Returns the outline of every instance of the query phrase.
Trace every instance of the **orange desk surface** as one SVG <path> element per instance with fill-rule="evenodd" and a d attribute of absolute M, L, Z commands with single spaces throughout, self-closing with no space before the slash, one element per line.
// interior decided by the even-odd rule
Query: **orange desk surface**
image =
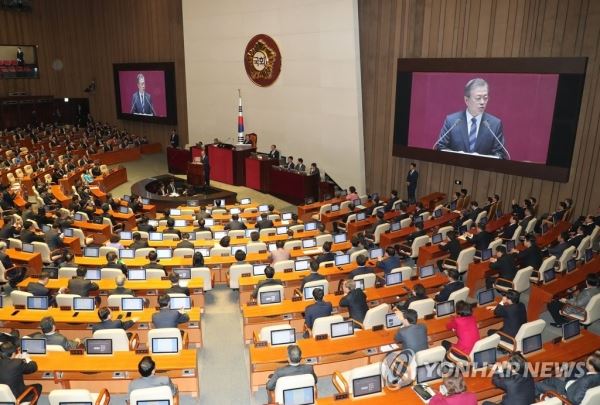
<path fill-rule="evenodd" d="M 171 287 L 171 283 L 169 280 L 165 280 L 151 279 L 153 280 L 135 281 L 126 281 L 124 286 L 135 291 L 144 290 L 164 290 Z M 46 287 L 53 290 L 67 287 L 70 278 L 59 278 L 57 279 L 50 279 Z M 110 279 L 103 279 L 94 281 L 99 286 L 99 290 L 111 290 L 117 287 L 114 280 Z M 190 279 L 187 286 L 191 289 L 202 289 L 203 285 L 203 278 L 196 278 L 194 279 Z M 29 283 L 37 281 L 35 278 L 27 278 L 17 285 L 21 288 L 26 288 Z"/>
<path fill-rule="evenodd" d="M 42 265 L 42 258 L 40 253 L 29 253 L 21 251 L 11 248 L 6 249 L 6 254 L 14 261 L 15 261 L 30 268 L 30 274 L 37 274 L 41 273 Z"/>
<path fill-rule="evenodd" d="M 323 201 L 324 202 L 315 202 L 311 204 L 298 206 L 297 209 L 299 219 L 305 220 L 310 219 L 310 215 L 317 213 L 322 205 L 328 204 L 341 203 L 347 199 L 344 196 L 339 198 L 335 198 Z"/>
<path fill-rule="evenodd" d="M 106 257 L 84 257 L 80 256 L 75 258 L 75 264 L 85 266 L 90 266 L 101 267 L 107 263 Z M 178 257 L 167 259 L 161 259 L 160 264 L 166 267 L 191 266 L 192 264 L 192 258 Z M 228 255 L 230 256 L 210 257 L 205 257 L 205 265 L 230 265 L 236 262 L 235 257 Z M 145 267 L 150 261 L 146 258 L 138 257 L 140 258 L 128 259 L 123 259 L 123 262 L 129 267 Z M 248 262 L 255 262 L 267 261 L 268 257 L 268 253 L 252 253 L 247 255 L 246 260 Z"/>
<path fill-rule="evenodd" d="M 409 226 L 411 227 L 403 228 L 397 231 L 381 234 L 380 239 L 380 246 L 385 248 L 386 247 L 400 242 L 405 240 L 410 234 L 416 231 L 416 228 L 413 226 Z M 441 226 L 459 217 L 459 214 L 454 212 L 448 212 L 438 218 L 433 218 L 428 220 L 424 222 L 424 230 L 427 231 L 433 228 Z"/>

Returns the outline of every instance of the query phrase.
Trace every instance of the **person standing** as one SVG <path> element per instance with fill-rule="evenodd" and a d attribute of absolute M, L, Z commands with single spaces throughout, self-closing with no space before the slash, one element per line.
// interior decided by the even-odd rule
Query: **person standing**
<path fill-rule="evenodd" d="M 408 200 L 411 204 L 416 202 L 416 193 L 418 177 L 418 173 L 416 170 L 416 165 L 413 161 L 410 165 L 410 169 L 407 175 L 406 181 L 408 193 Z"/>
<path fill-rule="evenodd" d="M 205 190 L 208 190 L 210 186 L 210 164 L 208 156 L 206 153 L 206 149 L 202 149 L 200 158 L 201 162 L 203 165 L 204 172 Z"/>
<path fill-rule="evenodd" d="M 17 65 L 20 66 L 24 66 L 25 63 L 24 58 L 24 53 L 21 47 L 18 47 L 17 50 L 16 57 Z"/>
<path fill-rule="evenodd" d="M 179 146 L 179 136 L 176 131 L 177 130 L 173 129 L 170 136 L 170 146 L 173 148 L 178 148 Z"/>

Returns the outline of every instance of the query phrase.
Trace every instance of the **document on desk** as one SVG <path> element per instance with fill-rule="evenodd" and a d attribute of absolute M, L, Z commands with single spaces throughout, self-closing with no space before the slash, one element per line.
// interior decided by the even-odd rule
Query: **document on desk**
<path fill-rule="evenodd" d="M 393 344 L 385 345 L 384 345 L 380 347 L 380 351 L 386 353 L 394 350 L 398 350 L 400 346 L 394 343 Z"/>

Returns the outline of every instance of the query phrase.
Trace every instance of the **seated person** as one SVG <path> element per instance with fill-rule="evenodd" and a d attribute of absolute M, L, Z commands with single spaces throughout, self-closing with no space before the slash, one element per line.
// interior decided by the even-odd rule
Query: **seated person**
<path fill-rule="evenodd" d="M 247 227 L 240 219 L 238 214 L 233 214 L 231 217 L 231 221 L 226 224 L 225 223 L 224 229 L 227 230 L 243 230 L 247 229 Z"/>
<path fill-rule="evenodd" d="M 375 232 L 378 226 L 386 223 L 383 210 L 379 209 L 381 210 L 378 210 L 376 216 L 376 220 L 371 226 L 368 230 L 365 231 L 365 237 L 370 238 L 368 239 L 373 239 L 374 237 Z"/>
<path fill-rule="evenodd" d="M 425 324 L 417 324 L 418 316 L 417 310 L 409 309 L 402 311 L 398 308 L 394 308 L 395 315 L 400 319 L 401 325 L 394 338 L 395 342 L 401 344 L 404 350 L 410 349 L 415 353 L 422 350 L 428 349 L 428 342 L 427 329 Z"/>
<path fill-rule="evenodd" d="M 127 279 L 124 275 L 119 275 L 115 278 L 115 282 L 116 288 L 114 289 L 109 291 L 109 295 L 114 295 L 118 294 L 123 295 L 130 295 L 134 296 L 135 294 L 133 290 L 128 288 L 125 288 L 124 285 Z"/>
<path fill-rule="evenodd" d="M 134 232 L 132 235 L 132 239 L 133 241 L 129 248 L 134 250 L 142 248 L 146 248 L 149 247 L 148 242 L 147 240 L 142 240 L 141 235 L 139 232 Z"/>
<path fill-rule="evenodd" d="M 92 291 L 97 291 L 99 288 L 98 284 L 89 280 L 86 280 L 85 277 L 87 270 L 83 267 L 78 267 L 76 271 L 76 277 L 75 277 L 68 281 L 67 292 L 70 294 L 74 294 L 78 295 L 82 297 L 88 297 L 91 290 Z"/>
<path fill-rule="evenodd" d="M 416 230 L 410 234 L 408 236 L 406 240 L 406 245 L 410 246 L 416 238 L 422 236 L 426 235 L 426 233 L 424 230 L 424 226 L 423 222 L 419 222 L 413 225 L 415 226 Z M 410 254 L 410 252 L 405 252 L 406 256 Z"/>
<path fill-rule="evenodd" d="M 185 232 L 181 235 L 182 240 L 177 243 L 176 248 L 187 248 L 194 249 L 194 243 L 189 240 L 190 236 L 189 233 Z"/>
<path fill-rule="evenodd" d="M 19 398 L 28 388 L 25 384 L 23 375 L 27 374 L 31 374 L 37 371 L 38 367 L 36 362 L 31 360 L 30 356 L 26 353 L 17 353 L 17 346 L 10 342 L 5 342 L 0 345 L 0 369 L 3 371 L 0 374 L 0 384 L 4 384 L 8 386 L 15 398 Z M 42 388 L 41 384 L 32 384 L 32 386 L 39 396 L 42 392 Z M 34 394 L 30 393 L 19 403 L 23 403 L 33 400 Z"/>
<path fill-rule="evenodd" d="M 10 268 L 14 266 L 14 265 L 11 259 L 6 252 L 7 245 L 6 242 L 0 241 L 0 261 L 4 267 L 5 270 Z"/>
<path fill-rule="evenodd" d="M 473 315 L 471 305 L 462 300 L 456 303 L 456 312 L 457 316 L 453 317 L 451 321 L 446 324 L 446 329 L 449 330 L 454 331 L 457 337 L 457 343 L 453 344 L 447 340 L 443 340 L 441 344 L 448 351 L 452 346 L 464 353 L 469 354 L 475 344 L 480 338 L 477 321 Z"/>
<path fill-rule="evenodd" d="M 181 238 L 181 231 L 177 229 L 174 228 L 175 222 L 176 221 L 172 218 L 168 218 L 167 221 L 167 227 L 163 230 L 162 234 L 175 234 Z"/>
<path fill-rule="evenodd" d="M 524 242 L 525 249 L 520 251 L 515 248 L 510 252 L 517 255 L 517 260 L 521 268 L 531 266 L 534 270 L 538 270 L 543 262 L 543 256 L 541 251 L 537 245 L 536 239 L 535 235 L 526 235 Z"/>
<path fill-rule="evenodd" d="M 31 293 L 35 296 L 43 296 L 48 297 L 49 306 L 53 306 L 55 302 L 55 299 L 50 289 L 46 287 L 49 280 L 49 275 L 47 271 L 43 271 L 38 279 L 34 281 L 29 282 L 26 288 L 26 291 Z M 65 290 L 65 288 L 61 288 L 58 292 L 61 293 Z"/>
<path fill-rule="evenodd" d="M 346 196 L 346 201 L 353 201 L 359 198 L 360 198 L 354 186 L 350 186 L 348 189 L 348 192 Z"/>
<path fill-rule="evenodd" d="M 600 293 L 600 278 L 598 274 L 594 273 L 589 273 L 586 278 L 586 287 L 580 291 L 575 293 L 571 299 L 563 298 L 559 300 L 554 299 L 546 306 L 554 321 L 551 325 L 555 327 L 559 327 L 570 320 L 559 313 L 565 306 L 567 304 L 583 308 L 588 304 L 592 297 Z M 573 314 L 577 313 L 574 309 L 567 307 L 564 311 L 569 314 Z"/>
<path fill-rule="evenodd" d="M 580 404 L 585 396 L 588 389 L 595 387 L 600 386 L 600 354 L 597 352 L 587 358 L 585 364 L 585 374 L 579 376 L 575 378 L 571 376 L 561 376 L 560 373 L 555 377 L 548 378 L 535 384 L 535 389 L 536 395 L 540 395 L 551 390 L 566 398 L 572 404 Z"/>
<path fill-rule="evenodd" d="M 184 294 L 187 296 L 191 295 L 188 287 L 183 287 L 179 285 L 180 277 L 178 273 L 172 272 L 169 275 L 169 279 L 171 283 L 171 287 L 165 291 L 166 294 L 173 293 L 180 293 Z"/>
<path fill-rule="evenodd" d="M 273 267 L 267 266 L 264 271 L 266 279 L 259 281 L 255 288 L 251 294 L 252 299 L 256 299 L 258 295 L 258 292 L 261 287 L 275 285 L 283 285 L 282 281 L 278 279 L 274 279 L 275 272 Z"/>
<path fill-rule="evenodd" d="M 497 387 L 505 391 L 505 393 L 500 404 L 505 405 L 529 405 L 535 402 L 535 383 L 531 374 L 528 370 L 528 363 L 521 353 L 517 352 L 510 355 L 507 364 L 508 370 L 499 369 L 492 377 L 492 383 Z M 491 401 L 485 401 L 482 405 L 492 405 L 496 403 Z"/>
<path fill-rule="evenodd" d="M 391 245 L 386 248 L 385 252 L 385 256 L 377 259 L 376 267 L 382 269 L 385 274 L 389 274 L 392 270 L 396 268 L 401 267 L 401 261 L 400 257 L 396 253 L 396 249 Z"/>
<path fill-rule="evenodd" d="M 269 375 L 266 385 L 266 389 L 271 392 L 275 390 L 278 378 L 295 375 L 312 374 L 316 385 L 318 379 L 313 369 L 313 365 L 305 365 L 301 364 L 302 354 L 300 347 L 294 344 L 293 345 L 289 345 L 287 349 L 289 365 L 277 368 L 273 374 Z"/>
<path fill-rule="evenodd" d="M 143 215 L 140 220 L 137 227 L 139 231 L 150 232 L 155 232 L 156 228 L 148 223 L 149 219 L 149 218 L 144 215 Z"/>
<path fill-rule="evenodd" d="M 560 258 L 562 254 L 566 249 L 570 247 L 569 243 L 567 242 L 568 238 L 568 234 L 567 232 L 563 232 L 558 235 L 557 239 L 558 243 L 557 244 L 553 246 L 548 248 L 548 253 L 553 256 L 554 256 L 558 259 Z"/>
<path fill-rule="evenodd" d="M 246 257 L 247 257 L 246 253 L 241 250 L 237 250 L 235 253 L 234 258 L 236 259 L 236 263 L 234 264 L 242 264 L 246 263 Z"/>
<path fill-rule="evenodd" d="M 344 282 L 344 297 L 340 300 L 339 305 L 341 307 L 348 308 L 349 318 L 353 320 L 362 323 L 369 308 L 368 307 L 365 293 L 360 289 L 356 287 L 356 283 L 351 279 Z M 355 327 L 361 327 L 355 322 L 354 322 Z"/>
<path fill-rule="evenodd" d="M 335 257 L 335 253 L 331 252 L 332 244 L 332 242 L 328 241 L 324 243 L 322 247 L 323 251 L 321 254 L 319 254 L 315 260 L 319 263 L 319 265 L 324 262 L 334 261 Z"/>
<path fill-rule="evenodd" d="M 107 263 L 104 267 L 105 268 L 111 268 L 120 269 L 123 273 L 123 274 L 127 276 L 128 269 L 126 265 L 119 260 L 117 254 L 112 251 L 110 251 L 106 253 L 106 257 Z"/>
<path fill-rule="evenodd" d="M 517 216 L 513 215 L 509 218 L 509 223 L 502 231 L 499 236 L 503 239 L 507 239 L 508 240 L 512 239 L 514 233 L 519 225 Z M 522 228 L 523 233 L 526 230 Z"/>
<path fill-rule="evenodd" d="M 498 273 L 498 276 L 487 275 L 485 279 L 486 287 L 487 289 L 491 289 L 498 278 L 512 281 L 514 278 L 518 270 L 514 262 L 514 257 L 506 251 L 506 246 L 500 245 L 496 247 L 496 257 L 491 257 L 489 267 L 492 272 Z"/>
<path fill-rule="evenodd" d="M 460 281 L 460 277 L 459 272 L 455 269 L 448 269 L 446 272 L 449 279 L 448 283 L 443 286 L 441 290 L 434 298 L 435 302 L 440 302 L 447 301 L 452 293 L 461 289 L 464 287 L 464 282 Z"/>
<path fill-rule="evenodd" d="M 305 323 L 308 329 L 312 329 L 315 319 L 322 317 L 330 316 L 332 313 L 332 303 L 323 301 L 324 296 L 324 292 L 322 288 L 317 288 L 313 290 L 313 298 L 315 299 L 315 303 L 308 306 L 305 310 Z"/>
<path fill-rule="evenodd" d="M 413 290 L 409 294 L 407 300 L 397 306 L 402 310 L 407 310 L 409 306 L 412 302 L 420 300 L 429 298 L 426 293 L 426 290 L 422 283 L 418 283 L 414 285 Z"/>
<path fill-rule="evenodd" d="M 492 234 L 486 231 L 486 225 L 480 222 L 477 226 L 479 231 L 478 233 L 474 235 L 470 233 L 467 234 L 466 240 L 475 246 L 476 250 L 480 252 L 488 248 L 488 246 L 494 238 Z"/>
<path fill-rule="evenodd" d="M 353 236 L 350 241 L 352 246 L 346 253 L 351 255 L 353 253 L 357 251 L 362 250 L 365 248 L 361 245 L 360 240 L 357 236 Z"/>
<path fill-rule="evenodd" d="M 399 200 L 398 193 L 398 191 L 396 190 L 392 190 L 390 196 L 390 197 L 386 204 L 384 208 L 384 211 L 387 212 L 391 211 L 394 204 L 396 202 Z"/>
<path fill-rule="evenodd" d="M 112 311 L 107 307 L 100 307 L 97 312 L 100 322 L 96 324 L 92 325 L 92 333 L 98 330 L 109 329 L 121 329 L 126 330 L 130 328 L 134 325 L 134 320 L 128 320 L 124 322 L 121 319 L 113 320 L 111 318 Z"/>
<path fill-rule="evenodd" d="M 23 224 L 23 228 L 20 234 L 20 238 L 23 243 L 28 243 L 30 244 L 35 241 L 40 242 L 45 242 L 44 234 L 37 231 L 33 222 L 29 221 L 25 221 Z"/>
<path fill-rule="evenodd" d="M 579 245 L 585 236 L 584 229 L 581 225 L 579 226 L 578 226 L 576 231 L 574 234 L 570 235 L 570 237 L 567 241 L 570 247 L 571 246 L 575 247 L 576 249 L 580 246 Z"/>
<path fill-rule="evenodd" d="M 160 269 L 164 270 L 164 266 L 158 263 L 159 261 L 156 251 L 153 250 L 148 253 L 147 258 L 149 262 L 145 267 L 148 269 Z"/>
<path fill-rule="evenodd" d="M 276 243 L 276 250 L 269 252 L 269 259 L 271 260 L 271 264 L 274 264 L 281 261 L 288 260 L 290 259 L 290 254 L 286 249 L 285 251 L 284 246 L 285 242 L 282 240 L 277 240 Z M 258 232 L 253 232 L 252 235 L 257 234 L 258 236 Z"/>
<path fill-rule="evenodd" d="M 494 316 L 503 318 L 503 325 L 500 331 L 514 338 L 522 325 L 527 322 L 527 316 L 526 309 L 523 303 L 520 302 L 520 293 L 510 288 L 503 297 L 500 303 L 496 306 L 488 306 L 487 308 L 494 311 Z M 487 332 L 489 337 L 490 336 L 499 330 L 491 329 Z"/>
<path fill-rule="evenodd" d="M 305 284 L 312 281 L 322 280 L 327 279 L 323 276 L 318 273 L 319 268 L 319 264 L 315 260 L 311 260 L 309 265 L 310 267 L 311 273 L 303 278 L 301 283 L 300 290 L 301 291 L 303 292 Z"/>
<path fill-rule="evenodd" d="M 429 401 L 429 405 L 477 405 L 478 403 L 476 394 L 467 391 L 467 389 L 462 373 L 458 372 L 456 373 L 444 375 L 442 384 L 445 389 L 445 393 L 439 392 Z"/>
<path fill-rule="evenodd" d="M 67 351 L 71 349 L 75 349 L 81 342 L 79 338 L 72 340 L 67 339 L 66 337 L 56 331 L 55 323 L 52 316 L 48 316 L 43 318 L 40 322 L 40 326 L 41 332 L 36 332 L 29 337 L 34 338 L 45 338 L 48 345 L 55 345 L 63 347 L 64 350 Z"/>
<path fill-rule="evenodd" d="M 219 245 L 222 247 L 229 248 L 230 246 L 231 239 L 229 236 L 225 236 L 219 240 Z"/>
<path fill-rule="evenodd" d="M 141 377 L 131 381 L 129 385 L 129 396 L 131 392 L 137 389 L 149 388 L 163 386 L 170 386 L 173 397 L 177 394 L 178 390 L 176 385 L 171 380 L 168 376 L 155 376 L 156 365 L 150 356 L 144 356 L 140 361 L 138 365 L 138 370 L 141 376 Z"/>
<path fill-rule="evenodd" d="M 113 247 L 119 250 L 124 248 L 124 247 L 120 242 L 121 239 L 119 235 L 115 234 L 112 234 L 109 239 L 105 244 L 105 246 L 109 247 Z"/>
<path fill-rule="evenodd" d="M 176 328 L 179 324 L 189 322 L 189 315 L 182 310 L 169 309 L 170 298 L 166 293 L 158 297 L 159 310 L 152 315 L 152 322 L 155 328 Z"/>
<path fill-rule="evenodd" d="M 264 212 L 259 215 L 261 219 L 256 222 L 256 229 L 261 230 L 261 229 L 272 228 L 274 227 L 274 224 L 272 220 L 268 219 L 268 213 Z"/>

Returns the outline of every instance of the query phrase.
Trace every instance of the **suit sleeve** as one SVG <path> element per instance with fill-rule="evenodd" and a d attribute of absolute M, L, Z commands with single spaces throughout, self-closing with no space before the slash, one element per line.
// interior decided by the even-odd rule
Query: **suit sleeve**
<path fill-rule="evenodd" d="M 38 368 L 37 365 L 38 364 L 34 361 L 27 362 L 23 361 L 21 367 L 23 375 L 24 374 L 30 374 L 36 372 Z"/>
<path fill-rule="evenodd" d="M 185 313 L 183 314 L 179 313 L 177 320 L 177 323 L 185 323 L 189 321 L 189 315 Z"/>
<path fill-rule="evenodd" d="M 278 372 L 280 370 L 275 370 L 275 371 L 269 379 L 266 384 L 266 389 L 270 391 L 276 390 L 275 389 L 277 380 L 279 379 Z"/>
<path fill-rule="evenodd" d="M 502 375 L 497 373 L 493 373 L 495 374 L 492 377 L 492 383 L 497 387 L 505 391 L 506 391 L 506 383 Z"/>
<path fill-rule="evenodd" d="M 450 142 L 450 133 L 445 133 L 451 128 L 452 124 L 449 121 L 448 117 L 445 118 L 444 124 L 442 128 L 438 137 L 438 141 L 437 145 L 435 149 L 438 150 L 448 149 Z"/>
<path fill-rule="evenodd" d="M 495 134 L 498 139 L 494 139 L 494 145 L 492 149 L 492 154 L 497 156 L 502 159 L 509 159 L 504 149 L 505 140 L 504 139 L 502 122 L 499 120 L 497 130 L 495 130 Z"/>
<path fill-rule="evenodd" d="M 131 113 L 133 114 L 135 111 L 135 105 L 136 97 L 136 93 L 134 93 L 132 97 L 131 108 L 130 114 Z"/>
<path fill-rule="evenodd" d="M 449 300 L 448 299 L 450 294 L 448 288 L 444 287 L 435 297 L 435 301 L 437 302 L 441 302 Z"/>

